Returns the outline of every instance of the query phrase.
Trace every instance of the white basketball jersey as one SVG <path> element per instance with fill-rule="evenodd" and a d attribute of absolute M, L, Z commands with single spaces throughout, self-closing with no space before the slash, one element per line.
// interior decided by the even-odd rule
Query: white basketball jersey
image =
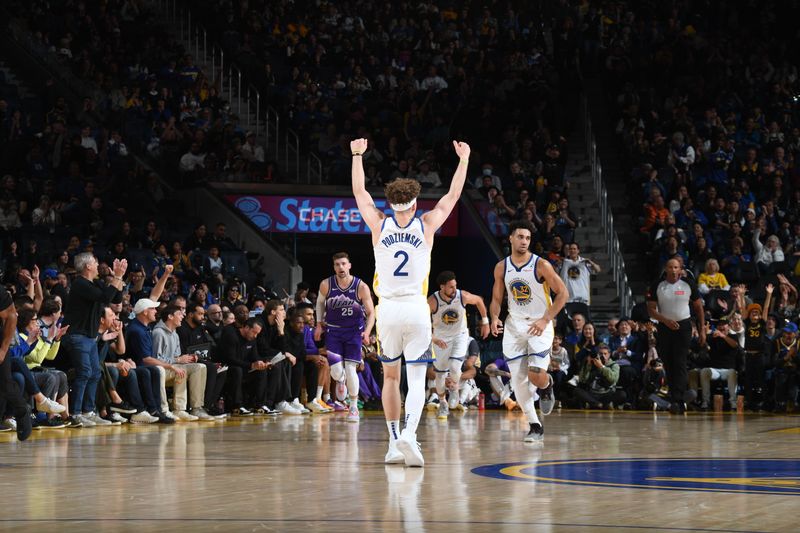
<path fill-rule="evenodd" d="M 383 220 L 380 237 L 374 247 L 375 263 L 375 273 L 373 288 L 379 298 L 396 298 L 412 296 L 427 296 L 431 249 L 425 241 L 423 223 L 415 216 L 406 227 L 400 227 L 393 216 Z"/>
<path fill-rule="evenodd" d="M 570 297 L 570 301 L 581 301 L 586 303 L 590 303 L 590 280 L 591 272 L 585 260 L 580 257 L 575 261 L 565 257 L 562 262 L 560 275 L 566 286 Z"/>
<path fill-rule="evenodd" d="M 542 283 L 536 279 L 536 265 L 541 258 L 532 253 L 529 261 L 523 265 L 515 266 L 510 257 L 505 258 L 505 286 L 507 294 L 509 316 L 516 319 L 537 319 L 542 317 L 551 304 L 550 295 L 550 290 L 546 283 Z"/>
<path fill-rule="evenodd" d="M 437 309 L 432 315 L 433 333 L 436 338 L 451 338 L 468 332 L 465 307 L 461 297 L 461 291 L 456 289 L 456 293 L 450 302 L 446 302 L 441 296 L 439 291 L 434 292 L 434 297 L 437 302 Z"/>

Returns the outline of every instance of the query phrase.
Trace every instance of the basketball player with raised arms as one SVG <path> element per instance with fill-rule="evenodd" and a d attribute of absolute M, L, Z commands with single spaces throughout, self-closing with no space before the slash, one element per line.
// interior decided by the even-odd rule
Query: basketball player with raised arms
<path fill-rule="evenodd" d="M 408 466 L 424 466 L 424 460 L 416 434 L 424 404 L 427 364 L 432 361 L 429 350 L 431 342 L 431 327 L 430 310 L 426 301 L 431 252 L 435 233 L 444 223 L 458 202 L 465 182 L 471 148 L 465 143 L 453 141 L 454 149 L 460 160 L 451 182 L 450 189 L 430 211 L 417 218 L 417 197 L 420 191 L 420 183 L 414 179 L 397 178 L 385 187 L 385 194 L 394 215 L 388 217 L 377 207 L 365 187 L 365 175 L 361 156 L 367 148 L 367 139 L 358 139 L 351 142 L 353 192 L 361 215 L 371 232 L 375 261 L 375 273 L 373 288 L 379 299 L 376 314 L 379 356 L 383 364 L 384 382 L 382 392 L 382 401 L 389 434 L 389 444 L 385 463 L 404 463 Z M 400 432 L 400 357 L 405 357 L 408 389 L 405 405 L 405 428 Z"/>
<path fill-rule="evenodd" d="M 375 322 L 374 307 L 369 286 L 350 273 L 351 265 L 348 253 L 340 252 L 333 255 L 333 266 L 335 275 L 321 281 L 319 288 L 316 306 L 318 320 L 314 336 L 317 341 L 321 340 L 324 322 L 325 335 L 325 345 L 332 378 L 337 382 L 336 392 L 338 401 L 344 400 L 340 392 L 346 382 L 346 389 L 350 399 L 348 418 L 348 422 L 359 422 L 360 416 L 358 408 L 359 382 L 357 368 L 362 360 L 362 344 L 369 344 L 369 337 Z"/>
<path fill-rule="evenodd" d="M 463 363 L 467 353 L 470 340 L 466 317 L 466 305 L 476 305 L 481 316 L 481 336 L 484 340 L 489 334 L 489 321 L 484 301 L 481 297 L 457 288 L 456 275 L 451 271 L 443 271 L 437 277 L 436 282 L 440 289 L 428 297 L 433 329 L 433 344 L 438 348 L 433 365 L 436 375 L 435 380 L 436 392 L 440 399 L 437 416 L 440 419 L 446 419 L 450 410 L 459 406 L 459 397 L 458 386 L 460 382 Z M 456 389 L 450 392 L 449 403 L 445 396 L 445 385 L 448 374 L 456 385 Z"/>
<path fill-rule="evenodd" d="M 539 388 L 540 406 L 543 415 L 551 414 L 555 401 L 552 390 L 553 382 L 547 371 L 550 361 L 550 352 L 554 335 L 553 321 L 567 301 L 568 291 L 563 281 L 548 261 L 537 256 L 529 250 L 534 227 L 528 220 L 515 220 L 509 225 L 510 235 L 511 255 L 498 263 L 494 270 L 494 283 L 490 308 L 492 334 L 497 335 L 503 332 L 503 353 L 511 372 L 511 385 L 518 403 L 527 417 L 530 427 L 524 442 L 543 441 L 543 429 L 534 405 L 534 395 Z M 504 324 L 500 319 L 501 305 L 504 293 L 508 295 L 508 315 Z M 555 301 L 551 301 L 551 290 L 556 296 Z"/>

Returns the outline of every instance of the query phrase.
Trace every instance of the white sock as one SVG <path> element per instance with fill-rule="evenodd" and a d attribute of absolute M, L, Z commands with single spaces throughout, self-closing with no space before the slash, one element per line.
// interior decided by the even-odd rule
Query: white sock
<path fill-rule="evenodd" d="M 437 371 L 435 379 L 435 386 L 437 394 L 442 402 L 446 397 L 445 385 L 447 374 L 446 372 L 441 372 Z"/>
<path fill-rule="evenodd" d="M 512 375 L 511 384 L 518 403 L 530 424 L 541 424 L 537 415 L 532 394 L 532 385 L 528 379 L 527 368 L 527 364 L 523 364 L 524 358 L 519 360 L 509 362 L 509 366 Z"/>
<path fill-rule="evenodd" d="M 406 425 L 404 431 L 409 431 L 411 435 L 415 436 L 425 401 L 425 376 L 427 369 L 426 364 L 407 364 L 406 369 L 408 388 L 408 392 L 405 403 L 406 421 Z"/>
<path fill-rule="evenodd" d="M 317 400 L 321 400 L 322 396 L 323 388 L 323 386 L 317 386 L 316 395 L 315 399 Z"/>
<path fill-rule="evenodd" d="M 390 421 L 386 421 L 387 427 L 388 428 L 390 445 L 394 445 L 395 442 L 399 436 L 400 432 L 400 427 L 399 420 L 392 420 Z"/>
<path fill-rule="evenodd" d="M 331 396 L 330 393 L 325 393 L 323 396 L 323 401 L 327 402 L 326 403 L 330 400 Z"/>

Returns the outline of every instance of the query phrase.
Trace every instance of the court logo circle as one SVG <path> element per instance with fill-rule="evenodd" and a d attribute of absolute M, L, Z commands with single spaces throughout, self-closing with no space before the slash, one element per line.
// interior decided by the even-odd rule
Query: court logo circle
<path fill-rule="evenodd" d="M 529 482 L 577 485 L 592 487 L 606 487 L 734 493 L 789 495 L 800 496 L 800 459 L 793 458 L 777 459 L 707 458 L 677 459 L 665 458 L 653 459 L 629 458 L 625 459 L 594 459 L 553 461 L 529 463 L 507 463 L 481 466 L 471 470 L 474 474 L 497 479 Z"/>

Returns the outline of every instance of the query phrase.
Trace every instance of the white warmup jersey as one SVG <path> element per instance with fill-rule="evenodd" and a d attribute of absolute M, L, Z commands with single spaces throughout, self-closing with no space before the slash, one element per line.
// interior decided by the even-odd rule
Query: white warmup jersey
<path fill-rule="evenodd" d="M 461 297 L 461 291 L 457 289 L 454 296 L 450 302 L 446 302 L 438 290 L 434 294 L 437 304 L 436 311 L 432 314 L 433 334 L 435 337 L 445 339 L 456 337 L 468 333 L 466 317 L 466 309 Z"/>
<path fill-rule="evenodd" d="M 390 299 L 414 296 L 425 296 L 427 292 L 431 249 L 425 241 L 423 223 L 415 216 L 406 227 L 400 227 L 394 217 L 384 219 L 378 242 L 374 245 L 375 265 L 375 273 L 373 288 L 378 297 Z"/>
<path fill-rule="evenodd" d="M 407 363 L 425 364 L 434 360 L 431 351 L 431 328 L 430 309 L 426 299 L 430 266 L 430 248 L 425 241 L 423 222 L 415 216 L 406 227 L 400 227 L 394 217 L 384 219 L 379 237 L 374 247 L 375 263 L 375 273 L 373 288 L 380 300 L 376 310 L 376 328 L 379 345 L 379 356 L 384 363 L 394 363 L 403 355 Z"/>
<path fill-rule="evenodd" d="M 507 295 L 509 313 L 505 323 L 503 338 L 503 351 L 505 358 L 509 361 L 526 357 L 529 367 L 536 367 L 546 370 L 549 364 L 554 331 L 552 321 L 539 336 L 532 336 L 528 331 L 532 323 L 543 316 L 551 304 L 549 287 L 546 282 L 540 282 L 536 277 L 536 267 L 541 258 L 532 253 L 530 258 L 524 265 L 515 265 L 509 256 L 504 262 L 505 273 L 504 278 Z"/>

